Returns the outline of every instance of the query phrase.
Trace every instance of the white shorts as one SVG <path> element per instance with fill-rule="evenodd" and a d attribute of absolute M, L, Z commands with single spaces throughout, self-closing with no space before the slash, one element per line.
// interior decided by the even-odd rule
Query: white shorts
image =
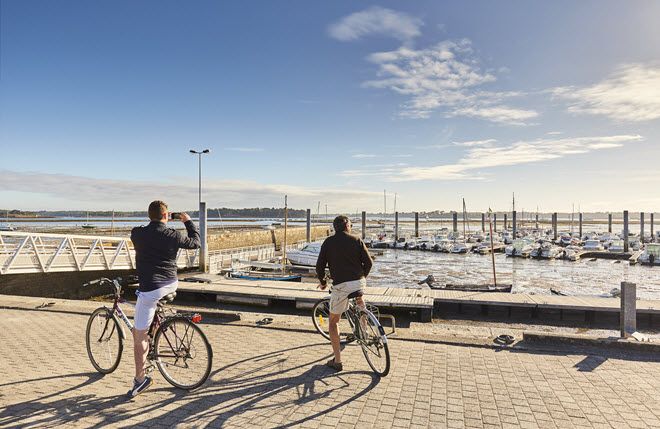
<path fill-rule="evenodd" d="M 354 292 L 359 291 L 366 287 L 366 278 L 362 278 L 358 280 L 344 282 L 337 285 L 333 285 L 330 300 L 330 313 L 337 314 L 341 314 L 348 309 L 348 295 Z"/>
<path fill-rule="evenodd" d="M 156 311 L 158 301 L 170 293 L 175 292 L 178 286 L 178 280 L 175 280 L 171 283 L 152 291 L 144 292 L 138 292 L 138 296 L 135 309 L 134 326 L 135 330 L 147 330 L 150 326 Z"/>

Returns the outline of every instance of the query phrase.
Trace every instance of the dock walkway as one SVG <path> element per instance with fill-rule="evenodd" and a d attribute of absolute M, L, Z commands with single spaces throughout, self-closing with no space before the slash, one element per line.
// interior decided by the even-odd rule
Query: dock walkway
<path fill-rule="evenodd" d="M 488 292 L 471 292 L 419 289 L 368 287 L 366 291 L 366 300 L 377 306 L 400 310 L 410 310 L 419 312 L 421 321 L 430 321 L 434 307 L 438 308 L 444 304 L 471 305 L 481 306 L 485 313 L 492 307 L 506 308 L 509 312 L 514 308 L 530 309 L 533 317 L 538 310 L 578 311 L 585 312 L 587 319 L 595 313 L 618 313 L 620 309 L 620 300 L 616 298 L 519 294 Z M 320 291 L 311 283 L 298 283 L 262 280 L 254 281 L 235 279 L 228 279 L 218 275 L 197 273 L 194 277 L 207 279 L 211 283 L 203 283 L 180 281 L 178 290 L 182 292 L 209 294 L 215 295 L 218 302 L 226 302 L 267 306 L 271 305 L 273 301 L 293 301 L 297 308 L 309 308 L 319 299 L 327 295 L 327 291 Z M 637 313 L 651 318 L 660 314 L 660 300 L 637 300 Z M 184 278 L 194 276 L 190 274 L 180 276 Z"/>

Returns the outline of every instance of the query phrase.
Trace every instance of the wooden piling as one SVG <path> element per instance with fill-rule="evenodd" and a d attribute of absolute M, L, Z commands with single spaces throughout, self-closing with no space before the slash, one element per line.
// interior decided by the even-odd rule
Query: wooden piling
<path fill-rule="evenodd" d="M 611 233 L 612 233 L 612 215 L 610 212 L 608 215 L 608 232 Z"/>
<path fill-rule="evenodd" d="M 507 231 L 508 229 L 507 217 L 507 213 L 504 213 L 504 219 L 503 217 L 504 225 L 504 231 Z"/>
<path fill-rule="evenodd" d="M 555 211 L 552 216 L 552 223 L 553 235 L 553 239 L 556 241 L 558 237 L 558 215 Z"/>
<path fill-rule="evenodd" d="M 458 219 L 457 212 L 452 212 L 453 231 L 453 232 L 457 232 L 458 230 Z"/>
<path fill-rule="evenodd" d="M 493 213 L 493 228 L 494 232 L 497 232 L 497 214 L 495 213 Z"/>
<path fill-rule="evenodd" d="M 583 235 L 583 213 L 580 212 L 579 215 L 579 236 L 580 240 L 582 239 Z"/>
<path fill-rule="evenodd" d="M 416 212 L 414 214 L 414 224 L 415 234 L 415 238 L 418 238 L 419 236 L 419 214 L 420 213 Z"/>
<path fill-rule="evenodd" d="M 655 242 L 654 229 L 654 213 L 650 213 L 650 228 L 651 242 Z"/>
<path fill-rule="evenodd" d="M 644 212 L 640 212 L 640 243 L 644 244 L 644 238 L 645 226 L 645 222 L 644 224 L 645 219 Z"/>
<path fill-rule="evenodd" d="M 362 239 L 365 239 L 366 237 L 366 211 L 362 211 L 361 216 L 361 231 Z"/>
<path fill-rule="evenodd" d="M 535 216 L 535 227 L 538 231 L 539 227 L 539 217 L 538 212 Z"/>
<path fill-rule="evenodd" d="M 626 209 L 623 213 L 623 224 L 624 246 L 624 253 L 629 251 L 629 214 L 627 210 Z"/>
<path fill-rule="evenodd" d="M 513 239 L 517 238 L 516 237 L 517 229 L 517 213 L 514 209 L 512 212 L 512 227 Z"/>
<path fill-rule="evenodd" d="M 306 240 L 307 242 L 311 242 L 311 209 L 307 209 L 306 212 Z"/>
<path fill-rule="evenodd" d="M 395 212 L 395 217 L 394 236 L 395 242 L 398 242 L 399 234 L 399 213 L 397 212 Z"/>
<path fill-rule="evenodd" d="M 481 222 L 482 228 L 482 232 L 485 232 L 485 213 L 482 213 L 481 216 Z"/>

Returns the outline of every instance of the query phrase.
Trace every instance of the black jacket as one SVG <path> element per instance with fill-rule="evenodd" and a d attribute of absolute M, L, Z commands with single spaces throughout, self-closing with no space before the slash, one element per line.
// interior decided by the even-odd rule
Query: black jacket
<path fill-rule="evenodd" d="M 333 284 L 336 285 L 347 281 L 358 280 L 368 275 L 372 266 L 372 260 L 366 247 L 363 241 L 359 238 L 343 232 L 339 232 L 334 235 L 329 237 L 323 242 L 317 262 L 316 267 L 317 276 L 321 283 L 325 286 L 325 270 L 326 264 L 329 265 L 330 273 L 333 280 Z"/>
<path fill-rule="evenodd" d="M 144 292 L 153 291 L 177 279 L 177 269 L 176 258 L 179 249 L 196 249 L 200 247 L 200 234 L 192 221 L 185 222 L 187 238 L 174 229 L 167 227 L 163 222 L 153 221 L 147 225 L 132 228 L 131 237 L 136 253 L 136 263 L 139 282 L 139 290 Z"/>

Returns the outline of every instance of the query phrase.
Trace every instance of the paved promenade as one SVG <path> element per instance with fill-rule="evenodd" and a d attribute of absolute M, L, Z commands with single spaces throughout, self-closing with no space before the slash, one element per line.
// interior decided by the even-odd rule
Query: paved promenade
<path fill-rule="evenodd" d="M 156 372 L 156 385 L 130 402 L 124 397 L 132 378 L 132 340 L 126 343 L 122 362 L 116 372 L 103 378 L 93 370 L 85 352 L 84 333 L 87 316 L 62 312 L 0 309 L 0 427 L 74 427 L 310 427 L 421 427 L 546 427 L 660 427 L 660 363 L 609 356 L 521 351 L 392 340 L 393 368 L 389 376 L 380 380 L 372 375 L 358 347 L 349 345 L 345 351 L 345 372 L 334 374 L 322 366 L 329 357 L 330 344 L 315 334 L 232 324 L 202 324 L 215 352 L 212 376 L 206 385 L 191 394 L 174 389 Z"/>

